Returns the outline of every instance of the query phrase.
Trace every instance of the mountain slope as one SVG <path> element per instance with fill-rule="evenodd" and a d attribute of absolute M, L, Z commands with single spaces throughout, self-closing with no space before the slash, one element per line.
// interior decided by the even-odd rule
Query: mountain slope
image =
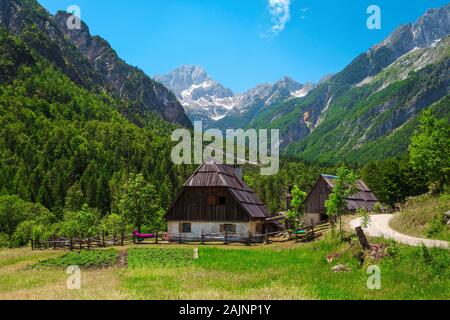
<path fill-rule="evenodd" d="M 79 203 L 98 209 L 104 215 L 115 209 L 117 194 L 130 172 L 142 172 L 147 180 L 158 185 L 158 192 L 163 200 L 162 207 L 168 207 L 173 193 L 168 191 L 180 188 L 185 167 L 175 167 L 170 160 L 170 153 L 173 145 L 169 137 L 175 126 L 154 115 L 147 115 L 144 126 L 138 127 L 119 113 L 119 106 L 125 103 L 103 92 L 99 93 L 93 92 L 74 82 L 50 61 L 35 51 L 29 49 L 23 41 L 0 28 L 0 110 L 0 195 L 17 194 L 24 200 L 42 204 L 51 210 L 60 218 L 66 204 L 74 199 Z M 186 167 L 187 172 L 193 170 Z"/>
<path fill-rule="evenodd" d="M 130 119 L 137 123 L 147 112 L 154 112 L 164 119 L 188 127 L 192 126 L 176 98 L 165 87 L 146 76 L 142 71 L 123 62 L 105 40 L 98 37 L 91 37 L 87 27 L 84 23 L 81 30 L 69 30 L 66 25 L 67 13 L 60 13 L 53 17 L 34 0 L 0 0 L 0 24 L 19 37 L 31 48 L 50 61 L 60 70 L 64 72 L 71 80 L 89 90 L 93 90 L 98 92 L 105 91 L 119 98 L 125 99 L 129 102 L 127 108 L 120 110 Z M 85 42 L 74 41 L 81 39 Z"/>
<path fill-rule="evenodd" d="M 309 84 L 303 85 L 288 77 L 285 77 L 274 84 L 261 84 L 241 94 L 234 94 L 232 91 L 210 77 L 202 67 L 189 65 L 185 65 L 170 72 L 169 74 L 157 76 L 155 78 L 173 91 L 181 102 L 192 121 L 203 121 L 205 127 L 212 127 L 221 129 L 245 127 L 261 109 L 268 107 L 279 102 L 306 95 L 315 85 Z"/>
<path fill-rule="evenodd" d="M 222 129 L 237 128 L 245 128 L 250 126 L 255 117 L 263 111 L 271 110 L 276 105 L 283 102 L 288 102 L 293 99 L 306 96 L 315 86 L 313 83 L 301 84 L 288 77 L 285 77 L 273 84 L 262 84 L 240 95 L 239 96 L 240 102 L 238 107 L 234 109 L 225 117 L 217 122 L 217 127 Z"/>
<path fill-rule="evenodd" d="M 287 152 L 308 160 L 316 160 L 324 162 L 351 161 L 361 161 L 373 158 L 382 158 L 402 153 L 406 149 L 407 142 L 397 145 L 387 143 L 389 137 L 415 118 L 421 111 L 449 95 L 449 38 L 450 22 L 449 5 L 442 8 L 430 10 L 414 24 L 400 27 L 387 39 L 356 59 L 345 69 L 319 85 L 306 97 L 280 104 L 258 115 L 252 125 L 258 127 L 280 128 L 282 135 L 282 146 L 287 147 Z M 384 145 L 384 148 L 373 148 L 374 145 Z M 409 141 L 409 136 L 405 134 L 405 141 Z"/>
<path fill-rule="evenodd" d="M 212 125 L 214 122 L 223 117 L 232 109 L 237 106 L 237 102 L 232 91 L 210 77 L 204 69 L 198 66 L 186 65 L 172 71 L 168 74 L 154 77 L 159 81 L 174 92 L 184 107 L 191 120 L 196 121 L 200 120 L 205 122 L 205 126 Z"/>

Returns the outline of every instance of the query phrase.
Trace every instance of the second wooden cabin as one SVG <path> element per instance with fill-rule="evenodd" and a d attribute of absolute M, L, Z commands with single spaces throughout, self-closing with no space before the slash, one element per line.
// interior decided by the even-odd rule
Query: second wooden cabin
<path fill-rule="evenodd" d="M 308 195 L 305 201 L 305 207 L 307 215 L 305 221 L 305 225 L 310 225 L 312 220 L 316 224 L 324 220 L 328 219 L 326 212 L 325 202 L 327 201 L 334 188 L 337 177 L 332 175 L 328 175 L 322 174 Z M 358 191 L 353 195 L 347 199 L 347 209 L 350 213 L 355 212 L 360 208 L 364 208 L 369 212 L 374 211 L 374 207 L 378 200 L 377 198 L 365 183 L 361 180 L 357 180 L 356 185 Z"/>

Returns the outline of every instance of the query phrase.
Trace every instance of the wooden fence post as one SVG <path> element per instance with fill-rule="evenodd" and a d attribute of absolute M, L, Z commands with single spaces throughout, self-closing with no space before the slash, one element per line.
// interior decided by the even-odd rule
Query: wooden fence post
<path fill-rule="evenodd" d="M 228 245 L 228 233 L 229 232 L 225 231 L 225 245 Z"/>
<path fill-rule="evenodd" d="M 270 244 L 269 235 L 270 234 L 266 233 L 266 244 Z"/>
<path fill-rule="evenodd" d="M 102 231 L 102 246 L 105 247 L 106 247 L 105 238 L 105 233 L 106 232 Z"/>
<path fill-rule="evenodd" d="M 201 240 L 201 244 L 204 245 L 205 243 L 205 238 L 203 230 L 202 229 Z"/>
<path fill-rule="evenodd" d="M 247 240 L 246 245 L 249 246 L 251 245 L 251 234 L 249 231 Z"/>
<path fill-rule="evenodd" d="M 179 244 L 182 244 L 182 240 L 181 233 L 179 233 L 179 238 L 178 236 L 179 240 Z"/>
<path fill-rule="evenodd" d="M 371 247 L 363 230 L 361 226 L 360 226 L 355 229 L 361 245 L 362 246 L 364 250 L 371 249 Z"/>
<path fill-rule="evenodd" d="M 121 246 L 124 246 L 124 235 L 125 231 L 126 230 L 122 229 L 121 236 Z"/>
<path fill-rule="evenodd" d="M 313 219 L 311 217 L 311 228 L 310 241 L 313 241 L 315 238 L 315 224 Z"/>
<path fill-rule="evenodd" d="M 52 235 L 52 238 L 53 250 L 56 250 L 56 236 L 54 235 Z"/>
<path fill-rule="evenodd" d="M 158 238 L 159 234 L 157 231 L 155 235 L 156 236 L 155 239 L 155 244 L 158 244 Z"/>
<path fill-rule="evenodd" d="M 31 248 L 33 252 L 34 250 L 34 242 L 32 238 L 31 240 Z"/>
<path fill-rule="evenodd" d="M 72 238 L 69 238 L 69 250 L 72 251 L 73 249 L 73 245 Z"/>

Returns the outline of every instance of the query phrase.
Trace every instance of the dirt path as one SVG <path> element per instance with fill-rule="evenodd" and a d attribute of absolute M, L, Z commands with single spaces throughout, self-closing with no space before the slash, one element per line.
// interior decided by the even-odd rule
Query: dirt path
<path fill-rule="evenodd" d="M 394 215 L 388 214 L 382 214 L 378 215 L 371 215 L 372 224 L 364 231 L 370 236 L 375 237 L 383 237 L 388 239 L 392 239 L 398 242 L 414 246 L 419 246 L 423 244 L 428 247 L 450 248 L 450 243 L 445 241 L 425 239 L 406 235 L 400 233 L 391 228 L 389 224 L 392 219 L 393 219 Z M 350 222 L 350 225 L 353 230 L 357 227 L 361 225 L 361 219 L 355 219 Z"/>
<path fill-rule="evenodd" d="M 118 267 L 121 268 L 127 268 L 128 264 L 128 253 L 125 249 L 125 251 L 121 251 L 119 252 L 118 263 Z"/>

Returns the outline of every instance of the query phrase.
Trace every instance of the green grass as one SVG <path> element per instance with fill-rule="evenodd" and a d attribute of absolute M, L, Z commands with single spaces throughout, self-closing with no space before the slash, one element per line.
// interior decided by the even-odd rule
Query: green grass
<path fill-rule="evenodd" d="M 10 298 L 19 299 L 60 299 L 142 299 L 146 300 L 169 299 L 191 299 L 196 300 L 221 299 L 244 300 L 304 299 L 450 299 L 450 251 L 442 249 L 429 249 L 396 244 L 380 239 L 372 239 L 371 242 L 387 242 L 390 246 L 389 255 L 380 262 L 367 261 L 361 265 L 357 255 L 361 252 L 360 244 L 354 240 L 344 243 L 328 236 L 322 240 L 311 244 L 277 243 L 267 246 L 199 246 L 199 259 L 193 259 L 193 246 L 165 245 L 142 248 L 128 248 L 128 268 L 82 269 L 82 290 L 75 292 L 66 290 L 67 275 L 60 268 L 68 264 L 80 264 L 80 255 L 75 253 L 48 260 L 50 268 L 25 268 L 32 262 L 36 263 L 46 257 L 44 252 L 38 255 L 28 250 L 29 260 L 23 260 L 26 250 L 0 250 L 0 255 L 8 256 L 9 263 L 0 267 L 0 299 Z M 367 289 L 367 267 L 372 264 L 378 264 L 381 270 L 381 290 L 371 290 Z M 339 264 L 347 264 L 352 270 L 347 273 L 332 273 L 331 268 Z M 339 258 L 330 264 L 325 257 L 331 254 L 339 254 Z M 105 255 L 108 251 L 86 252 L 91 258 L 95 254 Z M 49 257 L 53 257 L 54 251 L 49 252 Z M 117 257 L 115 251 L 111 256 Z"/>
<path fill-rule="evenodd" d="M 391 226 L 398 231 L 406 234 L 433 239 L 450 241 L 450 226 L 445 224 L 444 217 L 445 213 L 450 210 L 450 194 L 444 194 L 439 197 L 435 197 L 430 195 L 424 195 L 410 199 L 406 204 L 403 210 L 395 217 L 391 223 Z"/>
<path fill-rule="evenodd" d="M 151 268 L 135 268 L 122 274 L 122 283 L 125 289 L 133 297 L 139 299 L 358 299 L 448 299 L 450 295 L 450 256 L 449 251 L 441 249 L 430 250 L 399 245 L 394 245 L 391 255 L 380 263 L 382 283 L 382 290 L 368 290 L 367 285 L 368 274 L 366 273 L 369 262 L 361 266 L 357 257 L 359 250 L 359 244 L 342 244 L 330 238 L 317 243 L 278 250 L 272 247 L 245 249 L 235 249 L 215 247 L 199 247 L 199 260 L 193 260 L 192 265 L 180 265 L 168 267 L 154 263 Z M 348 264 L 352 270 L 348 273 L 333 273 L 330 268 L 338 264 Z M 342 256 L 330 265 L 325 258 L 331 253 L 338 253 Z M 152 251 L 156 249 L 142 249 Z"/>
<path fill-rule="evenodd" d="M 132 268 L 145 267 L 150 267 L 154 266 L 159 267 L 165 267 L 169 266 L 176 267 L 181 267 L 186 266 L 192 264 L 193 260 L 193 250 L 184 248 L 158 248 L 148 249 L 134 248 L 128 250 L 128 266 Z"/>
<path fill-rule="evenodd" d="M 64 269 L 68 267 L 73 265 L 85 269 L 105 268 L 112 266 L 116 264 L 118 258 L 118 254 L 116 250 L 110 249 L 108 250 L 98 250 L 75 252 L 71 252 L 58 257 L 40 261 L 32 266 L 34 268 L 44 268 Z"/>

